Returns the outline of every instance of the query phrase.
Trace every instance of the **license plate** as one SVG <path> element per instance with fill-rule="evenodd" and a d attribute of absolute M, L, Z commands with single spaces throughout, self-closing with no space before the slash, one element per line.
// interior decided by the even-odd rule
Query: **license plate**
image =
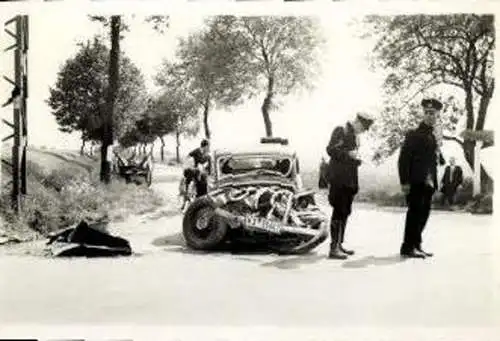
<path fill-rule="evenodd" d="M 246 225 L 250 227 L 269 232 L 278 234 L 282 231 L 281 230 L 280 224 L 267 219 L 259 218 L 260 217 L 247 216 L 244 220 Z"/>

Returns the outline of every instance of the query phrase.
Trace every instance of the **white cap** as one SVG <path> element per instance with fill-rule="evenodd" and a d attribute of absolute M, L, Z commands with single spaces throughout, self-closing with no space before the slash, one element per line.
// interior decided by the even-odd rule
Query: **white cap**
<path fill-rule="evenodd" d="M 357 116 L 363 119 L 371 121 L 375 121 L 375 120 L 374 116 L 368 113 L 364 112 L 357 112 L 356 116 Z"/>

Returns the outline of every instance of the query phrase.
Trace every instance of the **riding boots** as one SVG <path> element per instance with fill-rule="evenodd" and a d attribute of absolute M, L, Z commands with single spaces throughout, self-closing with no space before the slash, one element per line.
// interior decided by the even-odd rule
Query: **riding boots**
<path fill-rule="evenodd" d="M 346 227 L 346 221 L 344 220 L 342 221 L 341 222 L 341 233 L 339 246 L 341 251 L 346 254 L 349 255 L 354 255 L 355 252 L 352 250 L 345 249 L 342 244 L 344 243 L 344 238 Z"/>
<path fill-rule="evenodd" d="M 330 226 L 330 233 L 331 239 L 330 250 L 328 258 L 333 259 L 347 259 L 347 254 L 341 251 L 341 247 L 342 221 L 338 220 L 332 220 Z"/>

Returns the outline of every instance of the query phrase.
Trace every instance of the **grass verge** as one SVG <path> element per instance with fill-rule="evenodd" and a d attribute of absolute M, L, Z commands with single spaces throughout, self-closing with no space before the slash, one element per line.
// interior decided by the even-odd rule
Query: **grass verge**
<path fill-rule="evenodd" d="M 154 210 L 163 204 L 163 199 L 152 190 L 142 185 L 128 184 L 115 178 L 110 185 L 104 185 L 98 181 L 98 162 L 94 160 L 90 163 L 93 168 L 82 167 L 75 163 L 66 163 L 63 168 L 53 169 L 32 161 L 27 163 L 28 185 L 28 194 L 23 198 L 22 207 L 22 213 L 18 216 L 11 210 L 10 191 L 3 185 L 0 194 L 0 215 L 3 220 L 3 229 L 6 234 L 14 235 L 19 239 L 25 241 L 31 240 L 46 236 L 51 232 L 70 226 L 84 219 L 88 221 L 97 221 L 104 220 L 113 221 L 124 220 L 128 215 L 140 214 Z M 10 177 L 4 168 L 4 178 Z"/>

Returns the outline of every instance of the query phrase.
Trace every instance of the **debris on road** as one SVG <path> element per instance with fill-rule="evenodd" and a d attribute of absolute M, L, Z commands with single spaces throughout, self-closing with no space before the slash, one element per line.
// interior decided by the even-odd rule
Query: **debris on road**
<path fill-rule="evenodd" d="M 51 235 L 47 243 L 50 247 L 50 252 L 53 257 L 100 257 L 123 256 L 127 256 L 132 254 L 132 250 L 129 241 L 123 238 L 113 236 L 108 233 L 102 228 L 101 223 L 90 224 L 85 221 L 81 221 L 80 223 L 73 227 L 62 230 Z"/>

